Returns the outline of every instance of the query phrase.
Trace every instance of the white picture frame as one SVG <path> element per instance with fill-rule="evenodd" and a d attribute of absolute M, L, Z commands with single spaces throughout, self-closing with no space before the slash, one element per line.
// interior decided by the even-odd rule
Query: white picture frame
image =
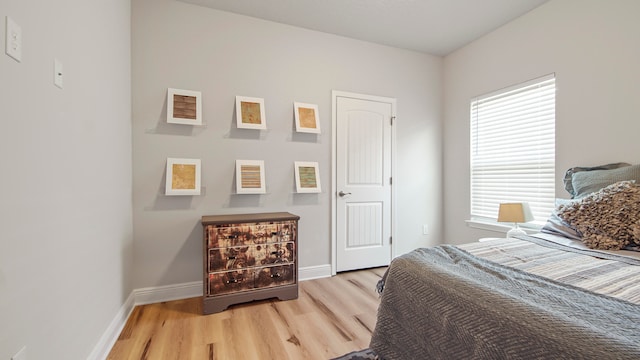
<path fill-rule="evenodd" d="M 202 95 L 200 91 L 185 90 L 172 88 L 168 88 L 167 95 L 167 123 L 189 125 L 202 125 Z"/>
<path fill-rule="evenodd" d="M 321 193 L 321 188 L 319 172 L 319 166 L 318 162 L 294 161 L 294 167 L 296 190 L 299 193 Z"/>
<path fill-rule="evenodd" d="M 321 133 L 319 117 L 318 105 L 299 102 L 294 102 L 294 114 L 296 129 L 297 132 L 312 133 L 320 134 Z"/>
<path fill-rule="evenodd" d="M 200 195 L 201 191 L 201 159 L 167 158 L 166 169 L 166 176 L 165 195 L 171 196 L 174 195 Z"/>
<path fill-rule="evenodd" d="M 236 96 L 236 120 L 238 128 L 263 130 L 267 128 L 266 123 L 265 106 L 264 99 L 260 98 L 241 96 Z"/>
<path fill-rule="evenodd" d="M 265 174 L 264 160 L 236 160 L 236 194 L 262 194 L 266 193 Z"/>

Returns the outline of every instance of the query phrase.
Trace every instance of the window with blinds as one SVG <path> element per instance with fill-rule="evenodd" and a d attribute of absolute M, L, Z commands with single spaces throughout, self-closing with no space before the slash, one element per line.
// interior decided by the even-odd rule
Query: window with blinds
<path fill-rule="evenodd" d="M 473 99 L 470 108 L 471 134 L 471 217 L 477 219 L 497 219 L 499 204 L 505 202 L 528 202 L 537 223 L 546 221 L 554 207 L 555 191 L 555 77 L 553 74 Z"/>

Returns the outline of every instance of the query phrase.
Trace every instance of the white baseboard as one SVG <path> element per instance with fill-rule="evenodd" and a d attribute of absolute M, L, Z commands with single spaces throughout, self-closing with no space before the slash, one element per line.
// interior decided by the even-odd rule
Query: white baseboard
<path fill-rule="evenodd" d="M 133 291 L 135 299 L 135 305 L 141 305 L 189 298 L 201 296 L 203 295 L 203 284 L 201 280 L 192 282 L 170 285 L 137 289 Z"/>
<path fill-rule="evenodd" d="M 196 297 L 203 295 L 203 285 L 202 281 L 193 281 L 195 282 L 184 283 L 162 286 L 137 289 L 133 291 L 134 295 L 135 305 L 141 305 Z M 331 276 L 331 265 L 323 265 L 300 268 L 298 276 L 300 281 L 322 278 Z"/>
<path fill-rule="evenodd" d="M 126 323 L 134 307 L 140 305 L 197 297 L 203 295 L 203 285 L 202 281 L 195 281 L 193 282 L 183 283 L 171 285 L 134 289 L 120 309 L 106 330 L 98 343 L 95 347 L 88 359 L 93 360 L 101 360 L 106 359 L 111 349 L 115 343 Z M 298 269 L 298 276 L 300 281 L 329 277 L 331 276 L 331 264 L 313 266 Z"/>
<path fill-rule="evenodd" d="M 132 292 L 128 297 L 125 302 L 120 308 L 118 312 L 107 328 L 87 359 L 92 360 L 99 360 L 106 359 L 113 346 L 117 340 L 129 317 L 135 305 L 134 300 L 134 293 Z"/>
<path fill-rule="evenodd" d="M 331 277 L 331 264 L 324 264 L 326 265 L 311 266 L 309 267 L 299 268 L 299 280 L 302 281 L 316 279 L 320 278 Z"/>

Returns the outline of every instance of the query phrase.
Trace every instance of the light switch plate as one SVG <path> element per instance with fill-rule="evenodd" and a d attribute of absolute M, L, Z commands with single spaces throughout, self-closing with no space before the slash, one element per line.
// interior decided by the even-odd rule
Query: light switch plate
<path fill-rule="evenodd" d="M 10 17 L 6 16 L 6 28 L 5 35 L 6 33 L 5 51 L 7 55 L 15 59 L 16 61 L 21 62 L 22 52 L 22 31 L 19 25 L 14 21 Z"/>

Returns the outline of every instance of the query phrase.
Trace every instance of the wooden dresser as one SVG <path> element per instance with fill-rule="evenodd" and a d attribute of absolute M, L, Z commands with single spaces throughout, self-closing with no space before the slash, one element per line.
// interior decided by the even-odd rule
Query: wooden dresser
<path fill-rule="evenodd" d="M 298 298 L 298 275 L 297 240 L 299 216 L 284 212 L 269 213 L 202 216 L 204 252 L 204 282 L 203 313 L 207 314 L 220 312 L 233 304 L 276 297 L 283 301 Z"/>

